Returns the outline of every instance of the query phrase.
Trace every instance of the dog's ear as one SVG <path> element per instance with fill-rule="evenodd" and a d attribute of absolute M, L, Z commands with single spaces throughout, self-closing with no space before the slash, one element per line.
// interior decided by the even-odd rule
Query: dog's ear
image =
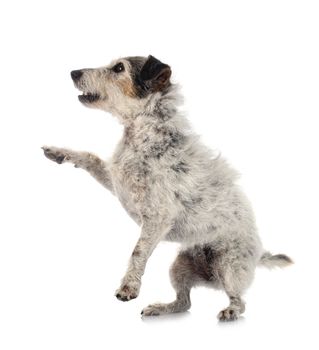
<path fill-rule="evenodd" d="M 154 57 L 150 55 L 147 59 L 142 68 L 140 72 L 140 79 L 146 89 L 155 92 L 162 91 L 167 88 L 170 84 L 171 70 L 168 65 L 163 63 Z"/>

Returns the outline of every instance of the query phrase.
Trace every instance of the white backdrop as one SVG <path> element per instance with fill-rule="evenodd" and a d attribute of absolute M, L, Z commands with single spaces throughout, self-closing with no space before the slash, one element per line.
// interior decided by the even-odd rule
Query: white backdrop
<path fill-rule="evenodd" d="M 319 48 L 318 2 L 305 0 L 225 1 L 41 1 L 3 1 L 0 6 L 1 63 L 0 84 L 1 200 L 0 239 L 0 346 L 1 350 L 18 349 L 140 349 L 220 347 L 227 349 L 318 348 L 317 332 L 318 298 L 318 186 Z M 169 301 L 175 296 L 169 282 L 168 269 L 176 253 L 177 245 L 161 243 L 149 261 L 139 298 L 128 303 L 119 302 L 114 296 L 140 230 L 126 214 L 116 199 L 85 173 L 68 165 L 59 166 L 45 159 L 40 148 L 44 144 L 92 151 L 103 157 L 110 156 L 123 130 L 111 115 L 84 108 L 79 101 L 68 73 L 73 69 L 103 65 L 120 56 L 153 54 L 172 67 L 175 81 L 181 83 L 186 102 L 184 108 L 195 129 L 209 146 L 219 150 L 242 174 L 241 184 L 253 203 L 261 236 L 266 248 L 275 253 L 286 253 L 296 261 L 295 266 L 282 270 L 257 270 L 255 282 L 246 294 L 247 310 L 242 319 L 234 324 L 218 324 L 216 314 L 227 305 L 227 297 L 220 292 L 199 288 L 192 291 L 193 308 L 184 315 L 142 320 L 139 313 L 144 306 L 155 301 Z"/>

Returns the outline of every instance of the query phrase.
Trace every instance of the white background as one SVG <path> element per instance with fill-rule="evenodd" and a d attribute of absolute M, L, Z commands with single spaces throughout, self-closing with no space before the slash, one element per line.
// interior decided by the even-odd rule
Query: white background
<path fill-rule="evenodd" d="M 318 1 L 168 1 L 2 1 L 0 7 L 1 62 L 0 83 L 1 200 L 0 239 L 0 349 L 147 349 L 178 348 L 301 349 L 317 349 L 318 310 L 318 166 L 319 20 Z M 85 173 L 68 165 L 58 165 L 45 159 L 40 148 L 44 144 L 93 151 L 104 158 L 110 156 L 123 130 L 113 116 L 85 108 L 78 101 L 69 73 L 72 69 L 101 66 L 120 56 L 152 54 L 171 66 L 174 74 L 173 80 L 182 84 L 186 102 L 184 108 L 196 131 L 207 145 L 220 151 L 242 174 L 241 185 L 252 201 L 264 246 L 275 253 L 286 253 L 295 260 L 295 265 L 284 270 L 257 270 L 254 283 L 246 294 L 247 310 L 242 319 L 234 324 L 219 324 L 215 316 L 228 302 L 225 294 L 199 287 L 192 292 L 193 309 L 184 315 L 142 320 L 139 313 L 144 306 L 155 301 L 170 301 L 175 296 L 168 279 L 168 269 L 176 254 L 177 246 L 167 243 L 160 244 L 149 261 L 139 298 L 128 303 L 119 302 L 114 296 L 140 230 L 126 214 L 116 199 Z"/>

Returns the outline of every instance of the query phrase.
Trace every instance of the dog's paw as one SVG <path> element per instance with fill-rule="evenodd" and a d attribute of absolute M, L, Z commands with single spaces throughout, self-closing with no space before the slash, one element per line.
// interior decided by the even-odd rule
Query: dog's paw
<path fill-rule="evenodd" d="M 159 304 L 152 304 L 146 307 L 141 311 L 141 315 L 144 317 L 145 316 L 158 316 L 166 312 L 164 311 L 166 306 L 165 304 L 161 304 L 157 303 Z"/>
<path fill-rule="evenodd" d="M 136 298 L 138 296 L 139 292 L 139 288 L 135 286 L 128 284 L 124 284 L 117 290 L 115 294 L 116 298 L 122 301 L 129 301 Z"/>
<path fill-rule="evenodd" d="M 49 159 L 59 164 L 61 164 L 67 160 L 68 160 L 68 156 L 64 151 L 64 150 L 54 147 L 50 147 L 44 146 L 42 148 L 44 152 L 44 155 Z"/>
<path fill-rule="evenodd" d="M 217 317 L 219 320 L 220 321 L 225 322 L 230 321 L 234 321 L 238 319 L 240 315 L 240 314 L 239 310 L 237 310 L 231 307 L 229 307 L 221 311 L 220 312 Z"/>

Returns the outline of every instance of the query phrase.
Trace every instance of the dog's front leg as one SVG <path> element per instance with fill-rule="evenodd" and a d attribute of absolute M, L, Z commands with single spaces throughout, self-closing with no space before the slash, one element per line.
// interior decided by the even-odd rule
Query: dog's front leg
<path fill-rule="evenodd" d="M 141 279 L 145 269 L 147 261 L 158 243 L 166 234 L 170 229 L 169 221 L 158 218 L 157 220 L 153 219 L 148 219 L 143 222 L 142 226 L 141 235 L 137 242 L 130 258 L 129 265 L 120 287 L 115 294 L 118 299 L 122 301 L 128 301 L 137 297 L 138 296 L 141 284 Z"/>
<path fill-rule="evenodd" d="M 69 149 L 43 146 L 42 148 L 46 157 L 51 160 L 59 164 L 66 163 L 72 163 L 75 167 L 84 169 L 88 172 L 101 184 L 112 192 L 113 192 L 113 187 L 110 173 L 107 167 L 107 163 L 95 155 L 91 153 L 87 152 L 75 151 Z"/>

